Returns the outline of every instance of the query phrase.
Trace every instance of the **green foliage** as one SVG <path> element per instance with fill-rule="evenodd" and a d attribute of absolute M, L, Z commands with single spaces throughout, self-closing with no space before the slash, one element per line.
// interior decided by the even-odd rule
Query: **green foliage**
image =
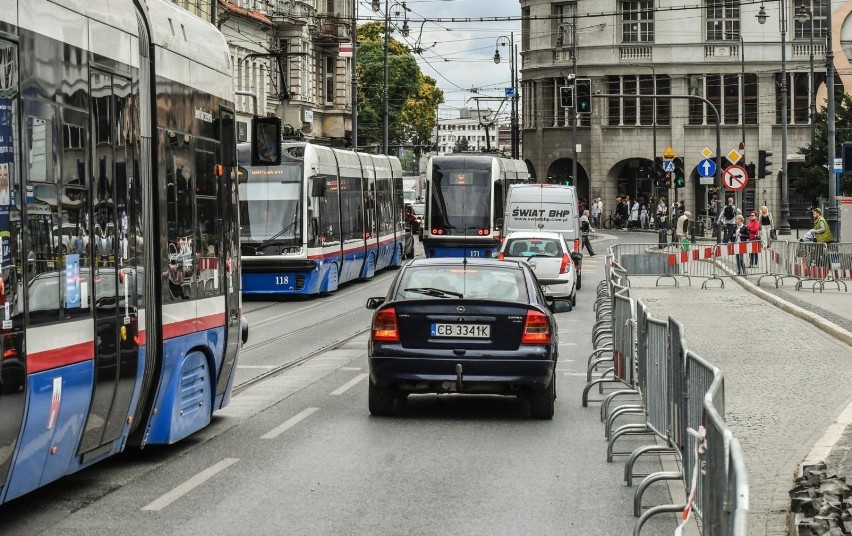
<path fill-rule="evenodd" d="M 815 204 L 818 198 L 828 196 L 828 171 L 833 165 L 828 163 L 827 146 L 827 113 L 825 107 L 816 113 L 816 130 L 814 142 L 799 150 L 805 157 L 805 163 L 799 175 L 790 177 L 790 186 L 807 199 Z M 843 141 L 852 139 L 852 95 L 841 93 L 836 96 L 835 107 L 835 115 L 836 141 L 835 155 L 840 158 Z M 852 176 L 841 176 L 838 195 L 847 195 L 852 194 Z"/>
<path fill-rule="evenodd" d="M 453 149 L 453 153 L 462 152 L 468 150 L 470 146 L 467 137 L 460 137 L 455 143 Z"/>
<path fill-rule="evenodd" d="M 388 142 L 390 146 L 427 143 L 435 126 L 437 106 L 443 102 L 443 92 L 436 87 L 435 80 L 422 74 L 412 54 L 404 45 L 389 36 L 388 43 Z M 381 145 L 384 115 L 383 89 L 384 85 L 384 25 L 380 22 L 371 22 L 358 27 L 358 45 L 356 57 L 356 66 L 358 77 L 358 129 L 359 145 Z"/>

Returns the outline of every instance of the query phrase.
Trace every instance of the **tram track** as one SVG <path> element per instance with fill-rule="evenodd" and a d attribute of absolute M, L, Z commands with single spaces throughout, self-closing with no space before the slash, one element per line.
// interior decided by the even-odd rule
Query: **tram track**
<path fill-rule="evenodd" d="M 318 324 L 314 324 L 270 338 L 256 344 L 247 346 L 242 349 L 241 352 L 249 352 L 269 345 L 270 344 L 283 340 L 292 336 L 301 334 L 320 327 Z M 323 322 L 329 322 L 341 319 L 352 315 L 361 312 L 361 309 L 352 309 L 352 310 L 324 319 Z"/>
<path fill-rule="evenodd" d="M 314 358 L 324 353 L 338 349 L 354 339 L 369 331 L 368 327 L 344 338 L 330 343 L 322 347 L 292 361 L 279 365 L 263 373 L 233 387 L 232 395 L 236 396 L 253 386 L 293 368 L 297 367 Z M 290 335 L 309 328 L 302 329 L 278 338 L 283 338 Z M 338 316 L 347 316 L 345 314 Z"/>

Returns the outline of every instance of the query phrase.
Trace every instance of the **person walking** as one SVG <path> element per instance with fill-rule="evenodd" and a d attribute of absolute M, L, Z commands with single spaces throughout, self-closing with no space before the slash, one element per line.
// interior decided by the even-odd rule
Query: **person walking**
<path fill-rule="evenodd" d="M 618 229 L 623 229 L 627 226 L 629 214 L 629 198 L 622 200 L 619 196 L 616 200 L 616 221 Z"/>
<path fill-rule="evenodd" d="M 675 232 L 677 240 L 677 243 L 682 245 L 684 251 L 688 251 L 689 247 L 689 233 L 688 233 L 691 215 L 691 211 L 684 211 L 682 215 L 678 219 L 676 225 Z"/>
<path fill-rule="evenodd" d="M 774 232 L 774 221 L 772 216 L 766 205 L 760 207 L 760 213 L 758 218 L 760 225 L 760 237 L 763 247 L 769 247 L 770 240 L 775 240 Z"/>
<path fill-rule="evenodd" d="M 640 208 L 640 224 L 642 229 L 648 229 L 649 223 L 648 214 L 648 210 L 646 205 L 642 204 Z"/>
<path fill-rule="evenodd" d="M 749 215 L 749 220 L 746 225 L 749 232 L 749 241 L 756 241 L 760 239 L 760 223 L 755 212 L 751 211 Z M 758 253 L 752 252 L 749 255 L 749 267 L 756 267 L 758 264 Z"/>
<path fill-rule="evenodd" d="M 581 253 L 584 246 L 590 257 L 595 255 L 589 240 L 590 227 L 589 216 L 589 210 L 584 210 L 584 211 L 579 220 L 582 240 Z"/>
<path fill-rule="evenodd" d="M 724 231 L 723 242 L 729 242 L 732 233 L 736 225 L 736 217 L 738 213 L 737 207 L 735 206 L 733 197 L 729 197 L 726 205 L 722 210 L 717 221 L 718 224 L 724 224 L 723 231 Z"/>
<path fill-rule="evenodd" d="M 814 222 L 813 232 L 817 243 L 829 243 L 833 241 L 833 235 L 830 228 L 822 214 L 821 209 L 814 207 L 812 210 L 812 214 Z"/>
<path fill-rule="evenodd" d="M 734 219 L 734 228 L 729 237 L 729 242 L 734 243 L 743 243 L 747 241 L 749 232 L 748 228 L 744 223 L 744 219 L 742 215 L 736 215 Z M 746 268 L 744 260 L 744 255 L 737 249 L 735 254 L 736 260 L 737 275 L 746 275 Z"/>
<path fill-rule="evenodd" d="M 635 229 L 639 227 L 639 202 L 634 200 L 630 208 L 630 214 L 629 219 L 628 228 Z"/>

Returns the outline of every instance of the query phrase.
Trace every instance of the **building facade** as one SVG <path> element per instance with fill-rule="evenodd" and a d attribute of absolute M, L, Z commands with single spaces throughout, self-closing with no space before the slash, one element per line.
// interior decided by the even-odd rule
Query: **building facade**
<path fill-rule="evenodd" d="M 511 153 L 509 124 L 505 119 L 494 119 L 494 112 L 489 110 L 480 111 L 473 109 L 464 108 L 459 110 L 458 117 L 448 118 L 439 118 L 437 122 L 437 139 L 433 141 L 437 148 L 437 155 L 441 156 L 453 153 L 455 145 L 463 138 L 468 140 L 468 151 L 477 151 L 496 150 L 507 155 Z"/>
<path fill-rule="evenodd" d="M 224 35 L 230 47 L 235 89 L 255 96 L 238 95 L 236 105 L 239 141 L 247 141 L 249 124 L 255 109 L 260 116 L 274 115 L 283 119 L 285 135 L 298 136 L 320 143 L 336 146 L 345 146 L 350 144 L 352 125 L 351 89 L 353 58 L 341 53 L 339 46 L 352 40 L 351 26 L 353 2 L 346 0 L 172 0 L 178 5 L 215 24 Z M 211 14 L 212 5 L 216 5 L 216 12 Z"/>
<path fill-rule="evenodd" d="M 781 201 L 782 85 L 781 69 L 782 31 L 779 14 L 786 7 L 786 57 L 788 113 L 788 176 L 795 176 L 802 164 L 800 149 L 810 143 L 812 106 L 825 101 L 825 23 L 829 1 L 835 11 L 846 0 L 804 0 L 813 16 L 804 22 L 797 19 L 801 1 L 743 2 L 736 0 L 700 0 L 687 6 L 674 0 L 584 0 L 570 1 L 522 0 L 522 136 L 525 160 L 539 182 L 573 181 L 584 198 L 602 197 L 606 211 L 613 210 L 617 194 L 645 201 L 663 195 L 685 200 L 687 208 L 699 215 L 715 192 L 715 185 L 704 184 L 697 166 L 706 147 L 716 153 L 717 118 L 708 101 L 718 110 L 721 156 L 742 146 L 743 164 L 758 163 L 759 150 L 771 152 L 768 177 L 752 177 L 737 199 L 744 212 L 766 204 L 778 219 Z M 558 95 L 571 78 L 591 78 L 591 113 L 577 113 L 577 177 L 573 177 L 573 111 L 562 107 Z M 661 157 L 668 146 L 683 160 L 686 183 L 683 189 L 658 189 L 654 175 L 654 157 Z M 791 219 L 807 219 L 809 201 L 789 189 Z M 653 95 L 691 96 L 671 99 L 649 97 Z M 762 8 L 766 16 L 762 25 L 757 16 Z M 841 38 L 837 18 L 835 35 Z"/>

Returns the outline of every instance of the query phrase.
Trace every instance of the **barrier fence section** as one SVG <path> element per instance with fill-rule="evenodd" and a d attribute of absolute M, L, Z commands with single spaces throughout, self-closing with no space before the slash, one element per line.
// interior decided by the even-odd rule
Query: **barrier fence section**
<path fill-rule="evenodd" d="M 760 241 L 718 244 L 694 243 L 686 242 L 679 244 L 620 244 L 612 247 L 614 262 L 633 276 L 643 275 L 658 276 L 657 285 L 670 284 L 677 287 L 683 279 L 691 286 L 693 277 L 703 279 L 702 288 L 717 284 L 724 288 L 723 278 L 740 275 L 758 276 L 757 285 L 768 277 L 778 288 L 787 278 L 795 280 L 795 289 L 809 288 L 822 291 L 828 287 L 848 292 L 847 282 L 852 280 L 852 243 L 824 243 L 772 240 L 765 244 Z"/>
<path fill-rule="evenodd" d="M 583 394 L 583 405 L 587 406 L 590 387 L 608 382 L 617 384 L 620 388 L 601 400 L 601 418 L 605 420 L 608 443 L 607 460 L 618 454 L 629 455 L 625 468 L 625 482 L 632 487 L 634 476 L 645 476 L 634 492 L 634 514 L 639 518 L 634 528 L 634 535 L 639 535 L 646 520 L 661 512 L 680 512 L 684 522 L 694 513 L 705 535 L 747 535 L 748 496 L 748 480 L 741 449 L 725 423 L 724 378 L 722 371 L 688 348 L 683 326 L 671 317 L 664 321 L 651 317 L 644 303 L 629 297 L 629 275 L 635 275 L 618 262 L 623 259 L 634 268 L 671 266 L 665 248 L 661 249 L 656 245 L 642 245 L 625 248 L 620 245 L 613 247 L 607 257 L 607 280 L 598 287 L 598 299 L 595 305 L 597 322 L 592 334 L 596 352 L 589 359 L 588 382 Z M 682 481 L 686 492 L 683 503 L 642 508 L 642 494 L 652 483 L 675 479 Z M 646 453 L 671 453 L 678 458 L 682 470 L 657 472 L 647 475 L 633 475 L 633 465 Z M 612 446 L 620 436 L 643 433 L 663 439 L 666 445 L 655 443 L 640 447 L 629 453 L 615 453 Z M 628 413 L 643 415 L 644 424 L 626 424 L 614 429 L 614 420 Z M 632 393 L 631 404 L 612 405 L 614 397 Z M 612 366 L 595 378 L 591 377 L 597 366 L 612 362 Z M 610 339 L 602 338 L 599 334 L 608 331 L 613 335 Z"/>

